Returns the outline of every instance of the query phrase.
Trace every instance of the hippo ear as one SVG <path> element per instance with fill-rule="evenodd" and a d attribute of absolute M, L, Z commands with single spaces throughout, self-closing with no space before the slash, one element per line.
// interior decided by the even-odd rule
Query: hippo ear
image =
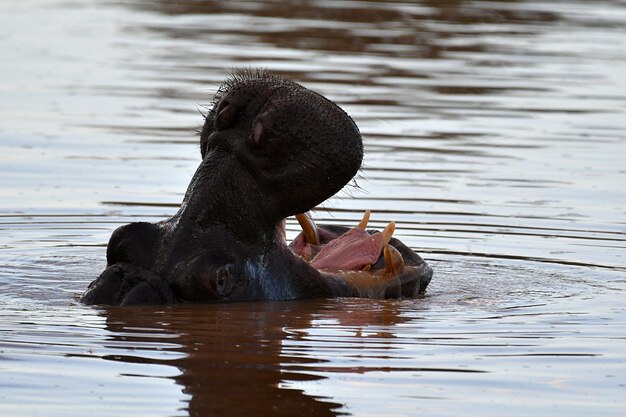
<path fill-rule="evenodd" d="M 161 241 L 161 228 L 155 224 L 143 222 L 137 222 L 120 227 L 114 231 L 107 246 L 107 267 L 119 262 L 128 263 L 135 266 L 147 269 L 152 269 L 154 262 L 157 248 Z"/>

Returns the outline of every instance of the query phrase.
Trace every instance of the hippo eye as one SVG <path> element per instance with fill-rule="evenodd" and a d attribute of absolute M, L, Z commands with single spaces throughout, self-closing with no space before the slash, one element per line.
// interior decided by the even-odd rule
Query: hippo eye
<path fill-rule="evenodd" d="M 225 129 L 233 125 L 235 121 L 236 117 L 236 107 L 232 104 L 227 101 L 223 101 L 225 102 L 220 103 L 215 121 L 215 126 L 216 130 L 220 130 Z"/>
<path fill-rule="evenodd" d="M 214 289 L 216 293 L 222 296 L 226 296 L 230 294 L 233 288 L 234 279 L 233 272 L 233 264 L 228 264 L 218 268 L 215 274 L 214 285 Z"/>

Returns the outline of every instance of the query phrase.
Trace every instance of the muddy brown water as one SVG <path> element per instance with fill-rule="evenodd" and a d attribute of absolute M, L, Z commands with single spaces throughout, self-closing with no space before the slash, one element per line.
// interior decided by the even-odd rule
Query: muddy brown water
<path fill-rule="evenodd" d="M 626 161 L 626 3 L 622 1 L 355 1 L 281 2 L 35 0 L 0 3 L 0 416 L 213 416 L 267 415 L 442 416 L 479 415 L 626 416 Z M 343 299 L 148 308 L 95 308 L 79 305 L 76 297 L 103 268 L 106 242 L 114 228 L 131 221 L 157 221 L 173 214 L 200 159 L 195 132 L 201 122 L 199 113 L 226 74 L 234 67 L 267 67 L 335 100 L 352 115 L 363 133 L 367 155 L 357 182 L 314 212 L 318 222 L 353 225 L 369 207 L 376 228 L 395 219 L 398 236 L 427 259 L 436 272 L 425 299 L 393 301 Z M 297 234 L 296 222 L 288 221 L 289 238 Z"/>

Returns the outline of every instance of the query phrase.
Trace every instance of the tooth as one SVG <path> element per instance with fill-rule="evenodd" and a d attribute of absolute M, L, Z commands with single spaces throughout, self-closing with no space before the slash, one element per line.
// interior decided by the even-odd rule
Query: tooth
<path fill-rule="evenodd" d="M 365 230 L 365 228 L 366 228 L 370 218 L 371 210 L 370 211 L 369 209 L 365 211 L 362 219 L 359 223 L 356 228 L 357 228 Z"/>
<path fill-rule="evenodd" d="M 371 268 L 371 264 L 368 264 L 364 266 L 361 270 L 367 272 L 369 272 Z"/>
<path fill-rule="evenodd" d="M 385 271 L 383 275 L 391 274 L 389 275 L 394 275 L 398 274 L 404 270 L 404 261 L 401 255 L 397 249 L 387 243 L 384 248 Z"/>
<path fill-rule="evenodd" d="M 314 245 L 318 245 L 320 243 L 319 234 L 318 230 L 315 224 L 311 218 L 306 212 L 302 214 L 298 214 L 295 216 L 301 227 L 303 231 L 307 243 Z"/>
<path fill-rule="evenodd" d="M 382 237 L 382 242 L 383 246 L 388 244 L 395 230 L 395 222 L 391 221 L 385 228 L 381 233 Z"/>

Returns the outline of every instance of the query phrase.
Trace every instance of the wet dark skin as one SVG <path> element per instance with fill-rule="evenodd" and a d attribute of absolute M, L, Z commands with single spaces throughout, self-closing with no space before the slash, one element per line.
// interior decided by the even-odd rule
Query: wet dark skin
<path fill-rule="evenodd" d="M 394 268 L 383 256 L 367 268 L 370 272 L 317 269 L 289 249 L 280 232 L 284 218 L 307 212 L 335 194 L 349 182 L 360 168 L 363 152 L 360 133 L 351 118 L 333 102 L 297 84 L 262 71 L 237 73 L 222 85 L 206 118 L 201 134 L 201 162 L 191 181 L 179 211 L 170 219 L 157 223 L 134 223 L 118 228 L 111 236 L 107 249 L 107 268 L 89 287 L 81 299 L 86 304 L 127 305 L 249 300 L 279 300 L 320 297 L 412 297 L 424 292 L 433 272 L 420 257 L 397 239 L 391 238 L 388 252 L 395 254 Z M 323 245 L 347 232 L 346 227 L 319 226 L 319 244 Z"/>

